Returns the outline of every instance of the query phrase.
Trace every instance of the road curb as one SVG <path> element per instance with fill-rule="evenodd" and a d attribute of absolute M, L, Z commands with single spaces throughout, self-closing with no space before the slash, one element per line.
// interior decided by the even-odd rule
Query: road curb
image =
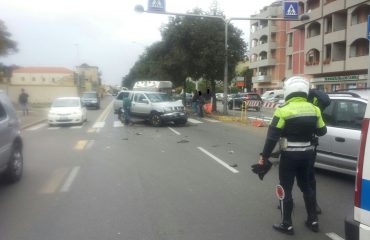
<path fill-rule="evenodd" d="M 48 119 L 45 118 L 45 119 L 35 121 L 31 123 L 23 125 L 21 125 L 21 129 L 23 130 L 25 129 L 44 122 Z"/>

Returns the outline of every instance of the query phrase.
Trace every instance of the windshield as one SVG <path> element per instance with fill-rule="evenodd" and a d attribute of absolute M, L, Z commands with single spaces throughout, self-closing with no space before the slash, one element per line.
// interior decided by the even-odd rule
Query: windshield
<path fill-rule="evenodd" d="M 77 99 L 57 99 L 53 102 L 52 106 L 53 108 L 64 107 L 79 107 L 80 105 L 80 101 Z"/>
<path fill-rule="evenodd" d="M 82 97 L 85 98 L 97 98 L 97 94 L 95 93 L 84 93 Z"/>
<path fill-rule="evenodd" d="M 161 102 L 172 101 L 172 100 L 168 94 L 160 93 L 148 93 L 146 94 L 150 101 L 155 103 L 156 102 Z"/>

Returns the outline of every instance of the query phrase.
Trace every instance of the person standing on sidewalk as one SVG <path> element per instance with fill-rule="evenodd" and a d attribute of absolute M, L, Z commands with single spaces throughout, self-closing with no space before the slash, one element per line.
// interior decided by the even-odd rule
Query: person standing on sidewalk
<path fill-rule="evenodd" d="M 25 116 L 29 114 L 28 102 L 28 98 L 29 96 L 22 87 L 21 91 L 21 95 L 20 93 L 18 101 L 20 105 L 22 110 L 23 116 Z"/>

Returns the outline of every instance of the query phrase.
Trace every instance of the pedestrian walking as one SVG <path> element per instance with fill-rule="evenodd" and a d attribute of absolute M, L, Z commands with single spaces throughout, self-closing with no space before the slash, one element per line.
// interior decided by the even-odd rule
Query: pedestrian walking
<path fill-rule="evenodd" d="M 192 97 L 192 107 L 193 113 L 196 113 L 197 115 L 198 111 L 198 104 L 199 96 L 198 91 L 195 90 Z"/>
<path fill-rule="evenodd" d="M 27 94 L 23 88 L 21 90 L 21 95 L 20 93 L 18 101 L 21 107 L 21 108 L 23 115 L 24 116 L 25 116 L 29 114 L 28 99 L 29 95 Z"/>
<path fill-rule="evenodd" d="M 314 232 L 319 232 L 319 225 L 316 210 L 316 205 L 313 191 L 309 183 L 309 171 L 310 165 L 314 160 L 314 147 L 311 142 L 313 135 L 321 136 L 325 135 L 327 130 L 322 118 L 320 109 L 307 101 L 309 90 L 309 83 L 302 77 L 292 77 L 284 82 L 284 96 L 286 103 L 275 111 L 272 121 L 269 127 L 264 147 L 259 160 L 258 164 L 262 166 L 272 166 L 268 160 L 277 142 L 279 142 L 281 152 L 279 170 L 279 176 L 280 184 L 285 192 L 285 196 L 281 203 L 281 207 L 282 223 L 272 225 L 275 230 L 291 235 L 294 234 L 291 215 L 293 208 L 292 190 L 295 177 L 299 187 L 303 194 L 307 215 L 306 226 Z"/>
<path fill-rule="evenodd" d="M 204 116 L 203 111 L 204 99 L 202 95 L 202 93 L 200 90 L 198 93 L 198 116 L 202 118 Z"/>

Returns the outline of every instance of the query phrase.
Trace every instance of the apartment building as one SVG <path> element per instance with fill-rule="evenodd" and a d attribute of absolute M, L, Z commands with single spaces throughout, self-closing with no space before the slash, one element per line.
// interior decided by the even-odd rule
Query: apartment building
<path fill-rule="evenodd" d="M 286 76 L 299 75 L 305 75 L 310 79 L 312 86 L 327 91 L 334 91 L 340 89 L 360 88 L 366 87 L 368 63 L 369 63 L 369 42 L 367 39 L 367 18 L 370 13 L 370 0 L 306 0 L 299 3 L 301 13 L 309 14 L 310 20 L 303 22 L 293 22 L 287 23 L 286 64 Z"/>
<path fill-rule="evenodd" d="M 286 46 L 286 21 L 281 21 L 255 20 L 250 22 L 250 54 L 251 52 L 250 61 L 250 68 L 253 69 L 253 75 L 252 79 L 253 87 L 257 92 L 261 93 L 267 90 L 274 89 L 282 87 L 282 81 L 285 77 L 285 62 L 286 54 L 285 50 Z M 263 8 L 259 14 L 253 15 L 250 17 L 258 18 L 279 17 L 283 17 L 283 10 L 282 1 L 277 1 L 272 4 Z"/>
<path fill-rule="evenodd" d="M 97 91 L 101 85 L 101 82 L 100 75 L 98 67 L 94 66 L 89 66 L 89 65 L 85 63 L 81 65 L 76 67 L 77 77 L 77 81 L 81 91 Z"/>

